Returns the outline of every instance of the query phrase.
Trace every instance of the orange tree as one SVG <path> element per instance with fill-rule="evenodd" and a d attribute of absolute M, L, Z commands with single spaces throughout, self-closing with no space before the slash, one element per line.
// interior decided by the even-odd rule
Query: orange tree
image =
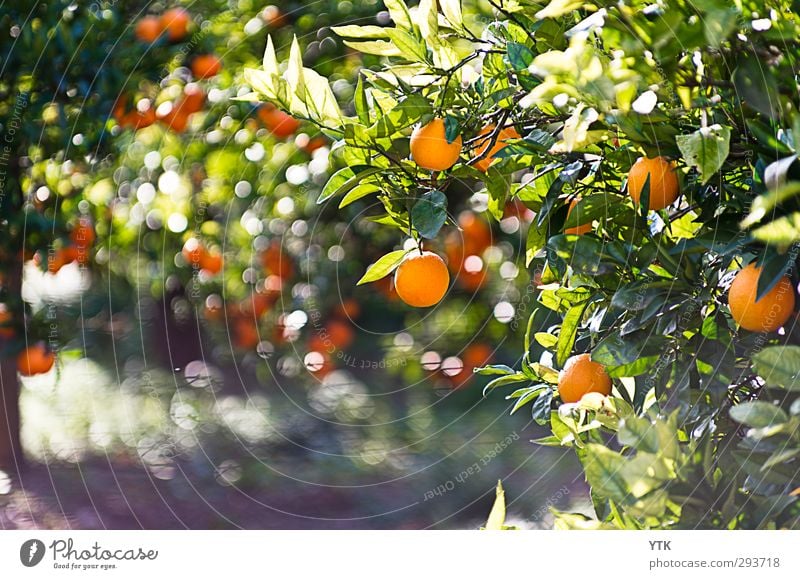
<path fill-rule="evenodd" d="M 269 42 L 262 67 L 244 72 L 257 97 L 318 125 L 331 138 L 342 167 L 326 184 L 318 202 L 373 197 L 380 209 L 365 217 L 396 231 L 397 248 L 369 265 L 360 283 L 373 283 L 428 253 L 456 225 L 449 211 L 457 189 L 466 186 L 485 196 L 488 215 L 500 220 L 510 200 L 536 213 L 527 231 L 525 260 L 536 297 L 517 367 L 492 365 L 477 371 L 494 377 L 485 391 L 511 386 L 512 412 L 528 406 L 536 420 L 552 430 L 539 444 L 573 447 L 583 464 L 597 517 L 557 513 L 557 525 L 578 528 L 796 528 L 800 523 L 800 401 L 797 397 L 800 356 L 795 325 L 796 243 L 800 238 L 796 151 L 800 122 L 793 66 L 798 56 L 798 17 L 789 1 L 759 3 L 683 2 L 511 2 L 489 0 L 494 17 L 487 20 L 465 12 L 458 0 L 423 0 L 410 9 L 402 0 L 384 0 L 392 22 L 385 26 L 344 26 L 333 29 L 354 50 L 383 57 L 381 68 L 360 71 L 351 104 L 342 109 L 326 78 L 304 66 L 296 43 L 287 62 L 280 65 Z M 433 265 L 412 281 L 425 298 L 410 306 L 429 306 L 440 296 Z"/>

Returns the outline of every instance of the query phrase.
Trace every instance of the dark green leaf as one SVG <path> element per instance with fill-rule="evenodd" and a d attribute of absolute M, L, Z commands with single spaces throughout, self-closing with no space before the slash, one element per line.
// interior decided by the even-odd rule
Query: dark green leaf
<path fill-rule="evenodd" d="M 426 193 L 419 198 L 414 205 L 411 211 L 411 221 L 413 226 L 422 237 L 429 239 L 435 238 L 447 218 L 447 199 L 444 193 L 437 190 L 433 190 Z"/>

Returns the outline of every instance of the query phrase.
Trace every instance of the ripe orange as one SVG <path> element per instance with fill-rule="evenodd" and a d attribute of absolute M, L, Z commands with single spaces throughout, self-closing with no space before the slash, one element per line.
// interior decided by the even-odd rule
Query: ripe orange
<path fill-rule="evenodd" d="M 487 222 L 472 211 L 464 211 L 459 214 L 458 223 L 461 229 L 464 240 L 464 250 L 469 255 L 481 255 L 492 243 L 492 234 L 491 229 Z"/>
<path fill-rule="evenodd" d="M 190 18 L 189 12 L 182 8 L 174 8 L 168 10 L 161 15 L 160 24 L 162 29 L 167 32 L 168 38 L 172 41 L 177 41 L 181 40 L 187 35 Z"/>
<path fill-rule="evenodd" d="M 520 139 L 521 137 L 515 127 L 509 126 L 501 129 L 498 134 L 497 138 L 486 156 L 475 162 L 474 167 L 485 173 L 494 160 L 494 155 L 506 146 L 506 141 L 512 139 Z M 491 135 L 497 126 L 490 125 L 482 129 L 479 135 L 481 144 L 476 151 L 475 156 L 480 158 L 488 148 L 492 139 Z"/>
<path fill-rule="evenodd" d="M 123 125 L 133 128 L 135 130 L 148 127 L 157 121 L 155 111 L 152 107 L 143 112 L 136 110 L 129 112 L 126 116 Z"/>
<path fill-rule="evenodd" d="M 223 305 L 224 303 L 222 297 L 217 294 L 212 294 L 207 296 L 204 303 L 204 317 L 210 321 L 219 321 L 223 319 Z"/>
<path fill-rule="evenodd" d="M 96 238 L 95 231 L 89 218 L 80 218 L 77 224 L 70 233 L 70 238 L 75 246 L 82 249 L 92 246 Z"/>
<path fill-rule="evenodd" d="M 575 227 L 569 228 L 564 228 L 564 234 L 582 235 L 591 231 L 592 231 L 592 222 L 581 224 Z M 570 204 L 567 215 L 569 216 L 573 209 L 577 204 L 579 200 L 578 198 L 573 198 Z"/>
<path fill-rule="evenodd" d="M 163 30 L 159 18 L 154 16 L 146 16 L 138 21 L 135 27 L 135 34 L 136 38 L 145 43 L 153 43 L 159 38 Z"/>
<path fill-rule="evenodd" d="M 17 362 L 17 368 L 19 373 L 24 376 L 30 376 L 47 372 L 53 367 L 55 360 L 55 354 L 48 349 L 44 343 L 39 343 L 25 349 L 18 355 Z"/>
<path fill-rule="evenodd" d="M 221 252 L 217 251 L 203 251 L 199 260 L 200 267 L 208 273 L 212 275 L 217 275 L 222 270 L 223 264 L 223 257 Z"/>
<path fill-rule="evenodd" d="M 193 83 L 189 83 L 184 89 L 184 95 L 176 107 L 188 115 L 198 112 L 203 108 L 206 98 L 205 92 L 197 85 Z"/>
<path fill-rule="evenodd" d="M 279 28 L 285 25 L 287 21 L 286 17 L 278 7 L 274 5 L 269 5 L 263 9 L 261 14 L 262 18 L 267 25 L 273 28 Z"/>
<path fill-rule="evenodd" d="M 242 316 L 238 317 L 233 320 L 233 341 L 235 346 L 242 349 L 250 349 L 255 348 L 259 344 L 261 340 L 257 323 L 253 319 Z"/>
<path fill-rule="evenodd" d="M 789 319 L 794 311 L 795 301 L 795 290 L 789 278 L 785 276 L 765 295 L 760 300 L 756 301 L 758 281 L 761 270 L 752 262 L 737 273 L 728 293 L 728 302 L 732 317 L 742 328 L 756 332 L 772 332 L 784 325 Z"/>
<path fill-rule="evenodd" d="M 641 156 L 631 167 L 628 177 L 628 192 L 635 205 L 639 204 L 641 194 L 648 176 L 650 180 L 649 191 L 649 209 L 660 210 L 672 204 L 677 198 L 679 194 L 679 184 L 677 174 L 672 163 L 664 157 L 660 156 L 652 159 Z"/>
<path fill-rule="evenodd" d="M 14 337 L 15 333 L 13 326 L 13 316 L 8 307 L 4 304 L 0 304 L 0 339 L 10 339 Z"/>
<path fill-rule="evenodd" d="M 89 248 L 72 245 L 62 248 L 63 264 L 70 263 L 77 261 L 79 264 L 86 265 L 89 261 Z"/>
<path fill-rule="evenodd" d="M 301 147 L 307 154 L 311 155 L 314 151 L 327 145 L 327 139 L 322 136 L 315 136 L 317 137 L 310 138 L 306 144 Z"/>
<path fill-rule="evenodd" d="M 77 250 L 77 248 L 71 246 L 67 246 L 48 253 L 47 259 L 48 271 L 54 274 L 58 272 L 64 266 L 77 260 L 84 264 L 87 258 L 81 256 L 86 254 L 85 250 Z"/>
<path fill-rule="evenodd" d="M 182 253 L 184 258 L 191 267 L 196 268 L 202 267 L 202 263 L 206 255 L 206 250 L 197 238 L 192 237 L 186 241 L 182 249 Z"/>
<path fill-rule="evenodd" d="M 218 57 L 212 54 L 197 55 L 191 62 L 191 69 L 194 77 L 200 79 L 207 79 L 216 76 L 222 68 L 222 62 Z"/>
<path fill-rule="evenodd" d="M 356 319 L 361 313 L 361 306 L 355 299 L 349 298 L 344 300 L 334 308 L 334 315 L 347 319 Z"/>
<path fill-rule="evenodd" d="M 278 138 L 283 139 L 290 137 L 300 128 L 300 121 L 294 118 L 290 115 L 270 104 L 265 104 L 258 108 L 257 113 L 258 117 L 269 131 Z"/>
<path fill-rule="evenodd" d="M 162 123 L 175 132 L 180 133 L 184 131 L 188 124 L 189 112 L 181 109 L 180 106 L 175 106 L 171 111 L 159 118 Z"/>
<path fill-rule="evenodd" d="M 597 392 L 607 396 L 611 393 L 612 382 L 604 367 L 600 364 L 592 361 L 588 352 L 570 357 L 559 374 L 558 383 L 558 390 L 562 401 L 566 403 L 578 402 L 586 393 Z"/>
<path fill-rule="evenodd" d="M 262 255 L 262 264 L 267 273 L 275 275 L 282 279 L 288 279 L 292 277 L 294 273 L 294 267 L 290 258 L 283 251 L 278 240 L 274 240 Z"/>
<path fill-rule="evenodd" d="M 394 280 L 397 293 L 406 304 L 416 307 L 429 307 L 439 302 L 444 296 L 447 291 L 450 277 L 445 263 L 437 254 L 428 251 L 411 253 L 404 259 L 396 270 Z"/>
<path fill-rule="evenodd" d="M 449 169 L 458 161 L 462 147 L 462 139 L 459 134 L 452 142 L 448 144 L 445 133 L 445 121 L 439 117 L 425 125 L 416 127 L 412 133 L 410 141 L 410 151 L 412 159 L 421 167 L 433 171 L 443 171 Z"/>
<path fill-rule="evenodd" d="M 483 260 L 479 256 L 472 255 L 465 258 L 461 264 L 457 277 L 458 283 L 465 289 L 474 292 L 481 288 L 488 279 L 489 273 Z"/>
<path fill-rule="evenodd" d="M 349 323 L 335 319 L 328 322 L 325 329 L 326 331 L 327 337 L 336 348 L 345 349 L 352 344 L 354 337 L 354 332 L 351 325 Z"/>

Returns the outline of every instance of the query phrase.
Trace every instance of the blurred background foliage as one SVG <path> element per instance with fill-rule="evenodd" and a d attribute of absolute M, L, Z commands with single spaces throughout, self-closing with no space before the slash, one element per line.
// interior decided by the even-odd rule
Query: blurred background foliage
<path fill-rule="evenodd" d="M 259 66 L 268 32 L 282 60 L 295 34 L 301 44 L 304 64 L 327 76 L 340 103 L 351 102 L 359 69 L 378 66 L 381 59 L 350 50 L 328 27 L 343 23 L 386 25 L 389 16 L 377 2 L 288 2 L 267 6 L 255 1 L 135 2 L 73 2 L 54 0 L 0 11 L 3 39 L 0 114 L 4 136 L 13 134 L 15 170 L 5 192 L 20 197 L 2 232 L 4 247 L 19 248 L 25 274 L 24 310 L 16 309 L 13 290 L 3 297 L 13 315 L 2 345 L 11 354 L 40 339 L 59 352 L 54 371 L 24 379 L 21 397 L 23 446 L 32 466 L 21 478 L 26 490 L 57 496 L 71 526 L 333 526 L 372 527 L 475 526 L 485 515 L 495 480 L 501 476 L 529 526 L 547 524 L 545 502 L 579 509 L 585 495 L 570 455 L 529 445 L 530 419 L 522 416 L 501 419 L 508 405 L 501 397 L 481 398 L 485 380 L 471 370 L 488 362 L 513 364 L 534 296 L 528 273 L 517 265 L 532 214 L 522 204 L 510 204 L 492 225 L 480 215 L 488 199 L 464 188 L 449 205 L 454 222 L 437 251 L 451 256 L 455 281 L 448 299 L 432 312 L 412 312 L 399 301 L 390 284 L 355 287 L 366 266 L 398 244 L 395 233 L 358 217 L 374 209 L 366 199 L 340 210 L 315 203 L 334 166 L 330 141 L 313 125 L 234 97 L 244 95 L 242 69 Z M 39 508 L 11 482 L 4 484 L 7 526 L 65 526 L 65 518 Z M 465 16 L 477 23 L 491 18 L 490 4 L 465 2 Z M 479 256 L 463 269 L 465 253 Z"/>

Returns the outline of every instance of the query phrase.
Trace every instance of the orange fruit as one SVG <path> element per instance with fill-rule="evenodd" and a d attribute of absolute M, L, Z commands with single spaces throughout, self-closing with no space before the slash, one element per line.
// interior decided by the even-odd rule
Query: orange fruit
<path fill-rule="evenodd" d="M 464 251 L 469 255 L 481 255 L 492 243 L 492 233 L 489 224 L 475 213 L 471 211 L 463 211 L 459 214 L 458 221 L 458 225 L 462 231 Z"/>
<path fill-rule="evenodd" d="M 130 127 L 136 130 L 147 127 L 155 123 L 157 121 L 155 111 L 152 107 L 143 112 L 136 110 L 130 112 L 126 115 L 125 120 L 121 125 Z"/>
<path fill-rule="evenodd" d="M 189 12 L 182 8 L 174 8 L 165 11 L 161 17 L 160 22 L 161 28 L 167 33 L 168 37 L 171 41 L 177 41 L 181 40 L 187 35 L 190 19 Z"/>
<path fill-rule="evenodd" d="M 488 272 L 484 262 L 480 257 L 472 255 L 465 258 L 461 264 L 457 277 L 458 283 L 465 289 L 474 292 L 481 288 L 488 279 Z"/>
<path fill-rule="evenodd" d="M 189 115 L 188 111 L 182 110 L 180 106 L 176 106 L 168 113 L 158 119 L 166 126 L 175 132 L 180 133 L 187 128 Z"/>
<path fill-rule="evenodd" d="M 14 337 L 15 333 L 13 326 L 13 316 L 8 307 L 4 304 L 0 304 L 0 339 L 10 339 Z"/>
<path fill-rule="evenodd" d="M 433 171 L 443 171 L 449 169 L 458 161 L 462 147 L 462 139 L 459 134 L 452 143 L 448 143 L 445 134 L 445 121 L 439 117 L 425 125 L 416 127 L 412 133 L 410 141 L 410 151 L 412 159 L 421 167 Z"/>
<path fill-rule="evenodd" d="M 350 324 L 346 322 L 334 319 L 327 323 L 325 330 L 326 330 L 327 337 L 336 348 L 343 349 L 347 348 L 352 344 L 354 337 L 354 332 Z"/>
<path fill-rule="evenodd" d="M 253 319 L 242 316 L 238 317 L 233 320 L 233 342 L 236 347 L 243 349 L 251 349 L 257 347 L 261 340 L 257 323 Z"/>
<path fill-rule="evenodd" d="M 575 227 L 569 228 L 564 228 L 564 234 L 582 235 L 591 231 L 592 231 L 592 222 L 589 223 L 581 224 Z M 573 209 L 577 204 L 579 199 L 574 197 L 570 203 L 567 215 L 569 216 Z"/>
<path fill-rule="evenodd" d="M 153 43 L 159 38 L 163 30 L 159 18 L 154 16 L 146 16 L 138 21 L 135 27 L 135 34 L 136 38 L 145 43 Z"/>
<path fill-rule="evenodd" d="M 649 190 L 649 209 L 660 210 L 672 204 L 677 198 L 679 194 L 679 186 L 678 177 L 673 164 L 664 157 L 660 156 L 652 159 L 641 156 L 631 167 L 628 177 L 628 192 L 635 205 L 639 204 L 640 197 L 649 176 L 650 181 Z"/>
<path fill-rule="evenodd" d="M 204 303 L 204 317 L 210 321 L 219 321 L 223 319 L 223 305 L 224 303 L 222 297 L 217 294 L 212 294 L 207 296 Z"/>
<path fill-rule="evenodd" d="M 307 154 L 311 154 L 318 149 L 323 147 L 327 145 L 327 139 L 322 136 L 315 136 L 317 137 L 310 138 L 306 144 L 301 147 Z"/>
<path fill-rule="evenodd" d="M 55 354 L 46 347 L 45 344 L 40 342 L 24 350 L 18 355 L 17 362 L 17 368 L 19 373 L 24 376 L 29 376 L 46 373 L 53 367 L 55 360 Z"/>
<path fill-rule="evenodd" d="M 87 264 L 89 260 L 89 254 L 88 247 L 80 247 L 73 245 L 65 247 L 61 250 L 63 258 L 65 264 L 77 261 L 79 263 L 83 265 Z"/>
<path fill-rule="evenodd" d="M 69 246 L 55 250 L 54 252 L 48 253 L 47 262 L 49 272 L 54 274 L 58 272 L 63 266 L 78 260 L 82 263 L 85 262 L 86 258 L 81 258 L 81 252 L 74 247 Z"/>
<path fill-rule="evenodd" d="M 294 267 L 292 261 L 283 251 L 278 240 L 272 242 L 262 255 L 262 264 L 266 272 L 277 276 L 282 279 L 288 279 L 292 277 L 294 273 Z"/>
<path fill-rule="evenodd" d="M 196 268 L 200 268 L 206 255 L 206 250 L 197 238 L 192 237 L 186 241 L 182 249 L 182 253 L 184 258 L 191 267 Z"/>
<path fill-rule="evenodd" d="M 197 55 L 191 62 L 191 70 L 194 77 L 200 79 L 207 79 L 216 76 L 222 68 L 222 62 L 218 57 L 212 54 Z"/>
<path fill-rule="evenodd" d="M 558 391 L 562 401 L 566 403 L 578 402 L 586 393 L 597 392 L 607 396 L 611 393 L 612 382 L 603 365 L 591 360 L 590 354 L 586 353 L 570 357 L 559 374 L 558 381 Z"/>
<path fill-rule="evenodd" d="M 350 298 L 344 300 L 334 308 L 334 315 L 347 319 L 355 319 L 360 315 L 361 309 L 360 305 L 355 299 Z"/>
<path fill-rule="evenodd" d="M 76 247 L 85 249 L 86 248 L 92 246 L 96 238 L 95 231 L 89 218 L 80 218 L 77 224 L 70 233 L 70 238 Z"/>
<path fill-rule="evenodd" d="M 222 270 L 223 264 L 223 257 L 221 252 L 217 251 L 203 251 L 199 260 L 200 267 L 211 275 L 217 275 Z"/>
<path fill-rule="evenodd" d="M 188 115 L 198 112 L 203 108 L 206 98 L 205 92 L 197 85 L 193 83 L 189 83 L 184 89 L 184 94 L 176 108 Z"/>
<path fill-rule="evenodd" d="M 269 5 L 263 9 L 261 14 L 262 18 L 267 25 L 273 28 L 278 28 L 283 26 L 287 23 L 286 17 L 278 7 L 274 5 Z"/>
<path fill-rule="evenodd" d="M 728 293 L 728 302 L 732 317 L 742 328 L 756 332 L 772 332 L 784 325 L 789 319 L 794 311 L 795 301 L 795 290 L 789 278 L 785 276 L 765 295 L 760 300 L 756 301 L 758 280 L 762 269 L 751 263 L 739 271 L 736 275 Z"/>
<path fill-rule="evenodd" d="M 428 251 L 411 253 L 402 261 L 396 270 L 394 278 L 395 286 L 398 296 L 407 304 L 414 307 L 429 307 L 439 302 L 444 296 L 448 289 L 450 277 L 445 263 L 437 254 Z"/>
<path fill-rule="evenodd" d="M 283 139 L 290 137 L 300 128 L 300 121 L 294 118 L 290 115 L 270 104 L 266 104 L 258 108 L 257 113 L 258 117 L 269 131 L 278 138 Z"/>
<path fill-rule="evenodd" d="M 519 139 L 522 137 L 512 125 L 501 129 L 498 133 L 498 135 L 488 154 L 474 163 L 475 168 L 485 173 L 494 160 L 494 155 L 506 146 L 506 141 L 510 139 Z M 480 131 L 479 135 L 481 144 L 476 151 L 475 156 L 480 158 L 486 152 L 492 140 L 491 136 L 497 125 L 489 125 Z"/>

